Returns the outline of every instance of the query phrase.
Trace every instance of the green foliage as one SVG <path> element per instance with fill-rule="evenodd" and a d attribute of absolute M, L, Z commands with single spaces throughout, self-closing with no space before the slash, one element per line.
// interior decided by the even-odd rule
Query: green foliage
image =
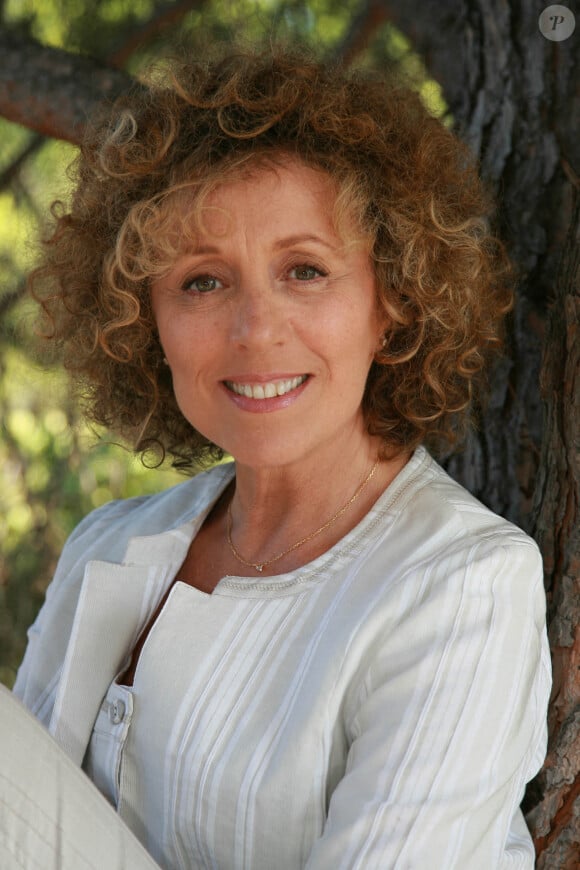
<path fill-rule="evenodd" d="M 26 644 L 25 631 L 36 615 L 65 539 L 84 514 L 110 499 L 151 492 L 175 483 L 179 479 L 173 470 L 147 470 L 129 453 L 84 425 L 63 374 L 39 363 L 32 343 L 35 309 L 22 293 L 26 273 L 34 262 L 35 245 L 52 200 L 69 195 L 66 168 L 76 153 L 74 147 L 58 142 L 43 142 L 29 131 L 0 119 L 0 554 L 0 680 L 11 686 Z M 192 0 L 187 10 L 184 3 L 154 0 L 6 0 L 0 7 L 0 24 L 31 35 L 43 43 L 120 64 L 134 74 L 178 45 L 202 54 L 212 42 L 298 40 L 327 58 L 343 55 L 362 5 L 359 0 Z M 365 66 L 394 67 L 418 89 L 435 115 L 445 115 L 445 106 L 436 83 L 428 79 L 424 67 L 406 39 L 387 22 L 376 27 L 360 51 L 349 55 L 349 62 Z"/>
<path fill-rule="evenodd" d="M 153 492 L 179 481 L 178 475 L 170 470 L 151 471 L 124 450 L 85 426 L 68 390 L 66 380 L 60 372 L 40 370 L 21 349 L 4 349 L 0 385 L 0 467 L 2 471 L 0 494 L 0 657 L 0 680 L 10 685 L 24 650 L 26 629 L 33 620 L 66 538 L 83 516 L 96 507 L 113 499 Z"/>

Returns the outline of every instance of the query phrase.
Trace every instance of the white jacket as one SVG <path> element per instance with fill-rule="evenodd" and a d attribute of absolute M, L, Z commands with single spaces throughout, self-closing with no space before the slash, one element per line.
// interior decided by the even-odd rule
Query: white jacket
<path fill-rule="evenodd" d="M 521 530 L 490 512 L 449 477 L 421 447 L 359 525 L 326 554 L 295 572 L 268 578 L 223 577 L 211 596 L 177 582 L 141 653 L 133 689 L 134 705 L 125 729 L 119 762 L 118 811 L 162 866 L 295 870 L 299 868 L 403 870 L 497 870 L 533 867 L 533 848 L 519 809 L 525 784 L 539 769 L 546 750 L 546 713 L 550 684 L 541 563 L 536 545 Z M 87 516 L 69 539 L 30 639 L 14 690 L 78 764 L 82 763 L 104 696 L 179 568 L 197 529 L 235 471 L 224 465 L 155 496 L 112 503 Z"/>

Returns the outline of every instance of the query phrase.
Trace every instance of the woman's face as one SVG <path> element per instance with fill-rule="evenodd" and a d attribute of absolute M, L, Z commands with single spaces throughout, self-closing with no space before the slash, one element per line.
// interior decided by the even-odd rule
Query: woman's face
<path fill-rule="evenodd" d="M 330 178 L 295 161 L 274 169 L 259 169 L 250 177 L 221 185 L 206 200 L 195 244 L 173 262 L 168 272 L 152 282 L 152 303 L 161 342 L 172 373 L 175 395 L 181 411 L 192 426 L 247 466 L 268 468 L 320 457 L 331 447 L 347 459 L 366 437 L 361 405 L 367 375 L 383 330 L 377 313 L 374 274 L 364 245 L 351 244 L 356 234 L 354 222 L 343 229 L 350 238 L 342 239 L 332 223 L 335 191 Z"/>

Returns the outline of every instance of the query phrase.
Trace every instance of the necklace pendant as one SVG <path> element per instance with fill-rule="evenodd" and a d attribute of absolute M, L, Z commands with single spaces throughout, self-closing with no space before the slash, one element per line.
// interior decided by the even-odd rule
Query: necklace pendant
<path fill-rule="evenodd" d="M 263 571 L 264 565 L 262 564 L 260 565 L 256 565 L 254 566 L 257 571 L 261 573 Z"/>

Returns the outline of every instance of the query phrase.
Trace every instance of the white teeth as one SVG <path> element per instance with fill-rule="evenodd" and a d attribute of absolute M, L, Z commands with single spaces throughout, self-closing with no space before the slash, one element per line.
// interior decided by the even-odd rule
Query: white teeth
<path fill-rule="evenodd" d="M 296 388 L 306 380 L 307 375 L 302 375 L 294 378 L 253 385 L 249 384 L 241 384 L 229 381 L 226 382 L 229 389 L 238 394 L 250 398 L 259 399 L 272 398 L 283 395 Z"/>

